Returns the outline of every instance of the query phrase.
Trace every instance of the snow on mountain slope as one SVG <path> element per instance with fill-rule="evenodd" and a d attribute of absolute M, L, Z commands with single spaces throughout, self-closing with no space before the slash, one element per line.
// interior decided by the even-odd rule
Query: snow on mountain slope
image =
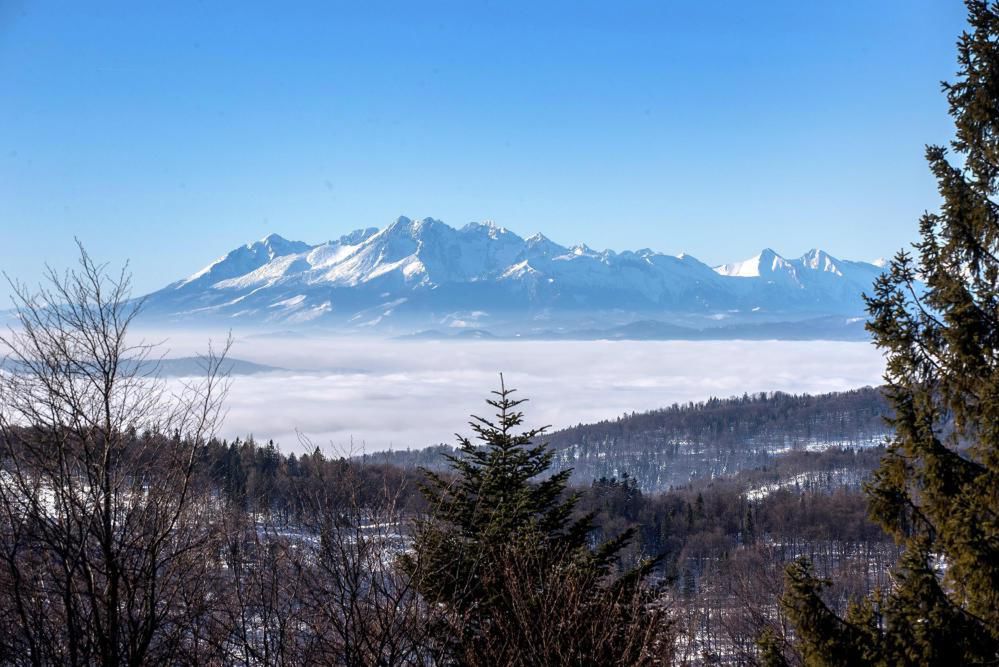
<path fill-rule="evenodd" d="M 749 259 L 716 267 L 715 271 L 721 275 L 732 277 L 747 278 L 785 279 L 796 276 L 796 266 L 794 262 L 790 262 L 769 248 L 765 248 L 761 253 Z"/>
<path fill-rule="evenodd" d="M 790 261 L 768 248 L 749 260 L 712 268 L 689 255 L 672 256 L 646 249 L 618 252 L 593 250 L 582 243 L 568 248 L 538 234 L 525 238 L 493 223 L 470 223 L 458 229 L 431 218 L 418 220 L 402 217 L 383 229 L 360 229 L 316 246 L 273 235 L 234 250 L 189 277 L 147 296 L 146 310 L 152 315 L 176 321 L 210 317 L 254 322 L 325 322 L 331 325 L 372 326 L 405 319 L 436 323 L 467 320 L 466 314 L 476 312 L 476 322 L 501 313 L 509 321 L 551 320 L 569 314 L 599 323 L 606 313 L 660 316 L 688 314 L 719 319 L 734 313 L 779 312 L 796 315 L 861 313 L 860 294 L 881 270 L 871 263 L 842 261 L 818 249 Z"/>
<path fill-rule="evenodd" d="M 305 251 L 310 248 L 307 244 L 295 241 L 289 241 L 276 234 L 271 234 L 259 241 L 237 248 L 186 279 L 179 282 L 177 286 L 192 284 L 210 285 L 222 280 L 238 277 L 261 268 L 276 258 Z"/>
<path fill-rule="evenodd" d="M 839 260 L 821 249 L 813 249 L 796 259 L 787 259 L 768 248 L 752 258 L 742 261 L 719 266 L 714 269 L 721 276 L 743 279 L 748 278 L 754 279 L 757 284 L 779 284 L 809 291 L 816 298 L 828 299 L 833 296 L 840 300 L 869 289 L 882 268 L 874 264 Z"/>
<path fill-rule="evenodd" d="M 716 267 L 715 271 L 722 275 L 733 277 L 759 277 L 761 274 L 760 266 L 763 261 L 762 253 L 749 259 Z"/>

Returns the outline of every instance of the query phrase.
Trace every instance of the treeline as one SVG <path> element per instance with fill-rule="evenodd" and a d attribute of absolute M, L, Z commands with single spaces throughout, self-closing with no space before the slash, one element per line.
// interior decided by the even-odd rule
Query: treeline
<path fill-rule="evenodd" d="M 762 539 L 794 545 L 798 540 L 854 542 L 885 540 L 884 534 L 867 517 L 859 483 L 847 483 L 832 473 L 843 468 L 873 470 L 883 449 L 858 450 L 836 449 L 819 452 L 794 452 L 780 457 L 768 467 L 746 471 L 730 478 L 698 481 L 660 493 L 643 493 L 635 477 L 626 471 L 621 477 L 603 477 L 573 488 L 580 496 L 579 513 L 597 512 L 597 534 L 608 537 L 633 526 L 640 536 L 630 550 L 636 555 L 669 554 L 663 565 L 674 574 L 686 566 L 687 544 L 713 542 L 715 554 L 723 557 L 739 547 Z M 389 495 L 399 513 L 414 517 L 428 509 L 419 487 L 426 482 L 423 470 L 364 459 L 325 456 L 317 447 L 312 454 L 284 454 L 273 441 L 264 444 L 238 439 L 234 441 L 212 440 L 198 454 L 213 490 L 229 504 L 283 527 L 300 526 L 311 509 L 310 500 L 320 494 L 343 506 L 379 506 Z M 440 452 L 431 470 L 445 468 L 447 461 Z M 795 482 L 804 470 L 809 476 Z M 760 489 L 773 491 L 754 495 Z"/>
<path fill-rule="evenodd" d="M 783 593 L 783 568 L 800 556 L 810 557 L 820 575 L 835 578 L 837 584 L 828 595 L 835 608 L 845 609 L 850 600 L 890 583 L 888 574 L 899 553 L 893 541 L 867 516 L 867 502 L 858 483 L 848 484 L 830 474 L 844 468 L 872 470 L 884 449 L 853 450 L 837 448 L 821 452 L 794 452 L 781 456 L 769 468 L 747 471 L 731 478 L 699 481 L 661 493 L 643 493 L 634 477 L 625 472 L 620 478 L 602 478 L 570 490 L 579 495 L 574 517 L 594 514 L 590 543 L 599 544 L 634 530 L 634 538 L 621 550 L 621 567 L 634 567 L 648 557 L 659 558 L 651 574 L 658 583 L 662 597 L 677 612 L 676 638 L 686 661 L 699 662 L 707 657 L 738 653 L 740 662 L 752 662 L 757 656 L 756 640 L 764 630 L 786 632 L 786 620 L 775 603 Z M 418 488 L 425 480 L 421 470 L 359 460 L 324 458 L 319 451 L 309 455 L 284 455 L 271 443 L 262 446 L 250 441 L 211 443 L 204 451 L 206 466 L 218 488 L 275 533 L 295 534 L 311 525 L 311 499 L 321 487 L 340 506 L 382 507 L 388 491 L 401 516 L 417 517 L 428 508 Z M 750 492 L 781 480 L 794 479 L 803 469 L 812 475 L 807 480 L 783 485 L 757 497 Z"/>
<path fill-rule="evenodd" d="M 702 557 L 725 559 L 741 547 L 762 543 L 786 545 L 788 552 L 806 550 L 820 543 L 879 543 L 891 541 L 867 516 L 863 494 L 856 490 L 840 489 L 832 493 L 779 490 L 759 500 L 748 500 L 743 486 L 735 481 L 724 480 L 697 484 L 659 494 L 643 494 L 628 475 L 621 479 L 601 479 L 580 490 L 580 510 L 599 512 L 598 530 L 606 537 L 621 532 L 627 527 L 636 527 L 641 538 L 634 547 L 646 554 L 666 554 L 664 573 L 675 576 L 686 568 L 699 575 L 703 569 Z"/>
<path fill-rule="evenodd" d="M 792 451 L 773 458 L 767 465 L 725 478 L 699 480 L 659 493 L 643 492 L 636 477 L 626 470 L 620 477 L 604 477 L 573 487 L 580 496 L 578 513 L 596 513 L 594 539 L 606 539 L 633 528 L 637 536 L 625 552 L 630 563 L 646 556 L 662 556 L 657 575 L 675 582 L 678 591 L 700 581 L 710 562 L 725 561 L 741 550 L 758 545 L 779 545 L 774 555 L 780 562 L 800 553 L 812 553 L 835 545 L 887 545 L 892 541 L 868 518 L 861 484 L 883 455 L 884 448 L 853 449 L 837 447 L 823 451 Z M 428 509 L 420 488 L 426 479 L 421 468 L 381 462 L 377 454 L 355 459 L 325 456 L 318 448 L 311 454 L 283 454 L 273 441 L 262 445 L 250 440 L 208 442 L 200 454 L 213 486 L 228 502 L 283 528 L 299 526 L 307 521 L 311 500 L 320 492 L 343 506 L 379 507 L 390 494 L 395 509 L 402 515 L 416 516 Z M 422 451 L 427 469 L 444 471 L 453 448 Z M 823 571 L 831 570 L 832 562 L 821 561 Z"/>
<path fill-rule="evenodd" d="M 402 662 L 440 659 L 443 648 L 423 632 L 426 615 L 412 580 L 396 571 L 391 561 L 410 547 L 415 522 L 433 512 L 419 486 L 427 481 L 422 470 L 312 454 L 283 454 L 272 441 L 261 445 L 252 440 L 211 440 L 195 448 L 191 490 L 198 503 L 196 514 L 181 524 L 193 542 L 184 567 L 156 585 L 187 600 L 182 614 L 171 614 L 171 623 L 202 628 L 183 649 L 190 664 L 219 660 L 232 664 L 293 664 L 310 655 L 328 661 L 339 651 L 356 650 L 360 664 L 381 655 Z M 649 571 L 661 603 L 675 611 L 672 635 L 679 655 L 696 662 L 707 654 L 737 651 L 747 660 L 755 656 L 755 640 L 764 629 L 782 623 L 772 604 L 782 592 L 782 568 L 798 556 L 811 556 L 822 574 L 838 576 L 841 604 L 882 584 L 896 554 L 889 538 L 867 518 L 865 499 L 855 488 L 780 489 L 753 501 L 746 496 L 756 478 L 701 481 L 660 494 L 644 494 L 628 473 L 620 478 L 603 478 L 559 495 L 578 494 L 571 515 L 577 521 L 593 516 L 586 543 L 594 546 L 633 534 L 620 548 L 618 569 L 638 568 L 649 557 L 657 559 Z M 181 445 L 175 438 L 134 433 L 123 442 L 123 449 L 142 457 Z M 799 453 L 807 469 L 835 466 L 854 452 Z M 21 637 L 19 618 L 8 596 L 0 604 L 0 620 L 12 641 Z M 5 450 L 17 460 L 26 458 L 20 448 L 39 434 L 12 429 L 20 444 L 6 442 Z M 9 552 L 4 586 L 14 587 L 13 574 L 27 574 L 14 549 Z M 12 663 L 24 643 L 12 643 L 0 658 Z M 359 618 L 340 618 L 341 611 L 356 606 Z M 23 546 L 8 532 L 6 546 Z M 36 612 L 52 614 L 52 607 L 42 606 Z"/>
<path fill-rule="evenodd" d="M 629 563 L 653 553 L 663 556 L 657 572 L 668 592 L 664 595 L 676 615 L 676 660 L 685 664 L 757 664 L 760 658 L 757 640 L 765 634 L 790 640 L 789 623 L 778 603 L 784 593 L 784 569 L 798 558 L 809 557 L 819 575 L 836 581 L 825 594 L 830 607 L 843 612 L 852 600 L 891 584 L 890 573 L 900 553 L 892 538 L 868 517 L 867 500 L 860 489 L 843 486 L 807 490 L 792 487 L 779 489 L 755 501 L 747 499 L 745 483 L 737 479 L 706 481 L 658 494 L 643 494 L 629 475 L 619 479 L 599 479 L 581 491 L 580 510 L 597 512 L 597 538 L 607 538 L 633 527 L 639 538 L 627 548 Z"/>
<path fill-rule="evenodd" d="M 815 395 L 798 395 L 781 392 L 759 393 L 724 399 L 714 398 L 701 402 L 689 402 L 642 413 L 634 412 L 615 419 L 577 426 L 553 432 L 549 439 L 556 448 L 608 439 L 621 440 L 648 438 L 653 434 L 672 439 L 695 439 L 719 445 L 743 445 L 749 442 L 784 445 L 788 441 L 835 441 L 872 432 L 884 432 L 882 417 L 888 412 L 888 404 L 878 388 L 866 388 Z"/>
<path fill-rule="evenodd" d="M 674 610 L 678 659 L 694 662 L 737 653 L 740 662 L 753 662 L 757 656 L 756 639 L 765 631 L 786 633 L 786 620 L 775 603 L 783 593 L 783 569 L 800 556 L 810 557 L 820 575 L 836 578 L 837 584 L 828 595 L 835 608 L 845 609 L 850 600 L 890 583 L 888 573 L 899 555 L 892 539 L 867 517 L 866 499 L 857 485 L 835 484 L 785 485 L 754 500 L 746 491 L 799 470 L 835 470 L 845 465 L 874 466 L 880 450 L 834 450 L 822 452 L 798 452 L 783 458 L 773 469 L 753 471 L 728 479 L 700 481 L 662 493 L 643 493 L 634 477 L 603 478 L 570 490 L 578 495 L 573 517 L 595 516 L 588 541 L 595 546 L 633 531 L 634 536 L 620 551 L 620 568 L 635 567 L 651 556 L 658 559 L 650 573 L 656 582 L 661 601 Z M 409 531 L 407 518 L 423 517 L 428 505 L 417 489 L 425 479 L 421 471 L 349 459 L 327 459 L 318 452 L 308 455 L 283 455 L 272 443 L 258 445 L 252 441 L 213 443 L 204 450 L 206 465 L 219 489 L 237 489 L 228 498 L 250 513 L 265 533 L 302 539 L 312 531 L 314 506 L 309 503 L 322 488 L 334 507 L 384 507 L 388 496 L 397 508 L 404 508 L 392 530 L 401 534 Z M 245 487 L 230 481 L 246 480 Z"/>
<path fill-rule="evenodd" d="M 831 448 L 864 448 L 883 443 L 888 431 L 884 418 L 888 411 L 885 400 L 878 389 L 867 388 L 814 396 L 776 392 L 678 405 L 646 413 L 635 413 L 611 420 L 554 431 L 549 440 L 559 453 L 555 463 L 555 469 L 572 468 L 575 480 L 580 481 L 629 472 L 646 491 L 663 490 L 699 479 L 731 475 L 740 471 L 772 464 L 777 456 L 790 452 Z"/>
<path fill-rule="evenodd" d="M 250 438 L 231 441 L 213 439 L 198 450 L 198 457 L 207 482 L 226 503 L 255 515 L 262 515 L 280 525 L 301 524 L 312 510 L 311 502 L 318 495 L 327 496 L 334 505 L 370 507 L 380 506 L 390 494 L 399 513 L 415 515 L 425 510 L 426 504 L 419 490 L 424 475 L 417 469 L 400 467 L 382 463 L 360 464 L 352 459 L 326 456 L 318 447 L 310 453 L 284 454 L 272 440 L 263 445 Z"/>
<path fill-rule="evenodd" d="M 571 469 L 573 483 L 583 485 L 602 477 L 619 477 L 626 471 L 644 492 L 661 491 L 696 480 L 735 475 L 744 470 L 779 467 L 782 457 L 823 449 L 858 450 L 882 446 L 890 430 L 884 418 L 890 413 L 881 389 L 865 388 L 819 395 L 795 395 L 777 392 L 685 404 L 555 431 L 545 437 L 556 452 L 552 471 Z M 364 460 L 401 466 L 440 469 L 453 449 L 445 444 L 423 450 L 409 450 L 367 454 Z M 855 460 L 861 475 L 871 471 L 870 458 Z"/>

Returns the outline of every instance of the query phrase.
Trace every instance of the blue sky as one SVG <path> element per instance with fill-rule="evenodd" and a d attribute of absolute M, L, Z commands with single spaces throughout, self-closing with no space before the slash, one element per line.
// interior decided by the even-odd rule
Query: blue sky
<path fill-rule="evenodd" d="M 384 225 L 400 215 L 436 217 L 454 225 L 488 218 L 525 235 L 538 231 L 564 243 L 688 252 L 712 264 L 751 256 L 765 245 L 794 256 L 816 245 L 845 258 L 874 259 L 914 239 L 919 213 L 936 205 L 935 187 L 923 160 L 923 144 L 946 142 L 952 130 L 938 81 L 953 77 L 955 39 L 964 26 L 963 5 L 956 0 L 705 2 L 265 2 L 78 3 L 0 0 L 0 269 L 33 282 L 45 261 L 63 267 L 73 261 L 75 235 L 100 259 L 132 262 L 137 290 L 146 292 L 193 271 L 223 252 L 271 232 L 315 243 L 359 227 Z"/>

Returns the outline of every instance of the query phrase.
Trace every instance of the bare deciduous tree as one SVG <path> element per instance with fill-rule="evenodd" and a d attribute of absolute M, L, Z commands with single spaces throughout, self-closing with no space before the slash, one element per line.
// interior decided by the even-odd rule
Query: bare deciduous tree
<path fill-rule="evenodd" d="M 426 605 L 413 588 L 411 578 L 396 567 L 396 557 L 405 546 L 409 525 L 396 506 L 399 490 L 387 480 L 380 491 L 367 490 L 365 501 L 358 497 L 363 484 L 359 466 L 345 462 L 331 465 L 332 477 L 321 472 L 315 483 L 301 489 L 295 501 L 302 519 L 291 524 L 281 523 L 274 514 L 255 517 L 236 511 L 225 525 L 225 558 L 231 579 L 217 620 L 228 636 L 222 655 L 241 664 L 366 666 L 371 665 L 440 664 L 429 636 Z"/>
<path fill-rule="evenodd" d="M 218 551 L 212 543 L 211 507 L 196 474 L 197 452 L 217 427 L 229 382 L 221 370 L 229 345 L 204 357 L 205 379 L 173 389 L 159 377 L 155 345 L 134 341 L 129 332 L 142 303 L 131 299 L 128 271 L 112 276 L 80 247 L 80 267 L 63 275 L 49 269 L 46 286 L 35 291 L 11 281 L 18 320 L 0 339 L 5 362 L 0 373 L 0 617 L 0 659 L 21 664 L 134 665 L 175 660 L 187 650 L 196 623 L 211 601 L 198 576 Z"/>

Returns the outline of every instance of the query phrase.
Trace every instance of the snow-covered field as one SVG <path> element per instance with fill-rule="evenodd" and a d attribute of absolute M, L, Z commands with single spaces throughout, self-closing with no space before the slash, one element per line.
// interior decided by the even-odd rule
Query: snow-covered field
<path fill-rule="evenodd" d="M 883 368 L 882 356 L 868 343 L 759 341 L 589 341 L 567 342 L 430 341 L 410 342 L 311 337 L 236 338 L 232 357 L 293 370 L 234 377 L 224 435 L 230 437 L 252 434 L 259 440 L 275 439 L 286 452 L 301 450 L 297 431 L 330 452 L 356 453 L 454 442 L 454 432 L 468 433 L 468 414 L 490 414 L 483 400 L 498 384 L 500 371 L 519 396 L 532 399 L 524 408 L 529 424 L 559 427 L 615 417 L 627 412 L 648 410 L 679 402 L 765 391 L 826 392 L 878 384 Z M 188 355 L 204 348 L 208 334 L 173 334 L 166 335 L 170 356 Z"/>

